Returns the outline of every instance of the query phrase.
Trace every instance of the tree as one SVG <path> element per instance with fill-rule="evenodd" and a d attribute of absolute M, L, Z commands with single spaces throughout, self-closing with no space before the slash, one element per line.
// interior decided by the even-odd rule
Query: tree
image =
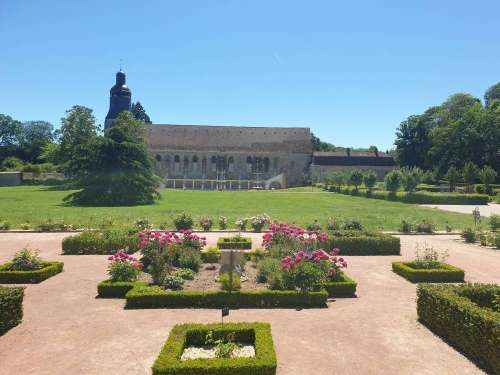
<path fill-rule="evenodd" d="M 356 193 L 358 191 L 358 187 L 363 183 L 363 173 L 359 170 L 352 170 L 349 176 L 349 180 L 352 185 L 354 185 Z"/>
<path fill-rule="evenodd" d="M 406 192 L 413 192 L 416 188 L 419 183 L 420 183 L 422 175 L 422 171 L 416 167 L 408 168 L 410 167 L 405 167 L 401 169 L 401 181 L 403 188 Z"/>
<path fill-rule="evenodd" d="M 151 122 L 150 118 L 147 114 L 145 110 L 139 101 L 135 102 L 137 103 L 132 104 L 131 109 L 131 111 L 135 118 L 145 123 L 150 124 Z"/>
<path fill-rule="evenodd" d="M 336 148 L 333 144 L 326 142 L 321 141 L 320 139 L 313 134 L 311 134 L 311 139 L 312 147 L 313 151 L 334 151 L 337 149 Z"/>
<path fill-rule="evenodd" d="M 480 179 L 484 186 L 485 190 L 486 193 L 491 195 L 492 193 L 492 188 L 491 186 L 495 181 L 497 174 L 498 173 L 489 166 L 484 166 L 482 170 L 479 173 L 479 175 Z"/>
<path fill-rule="evenodd" d="M 18 121 L 7 115 L 0 114 L 0 160 L 9 156 L 17 155 L 17 151 L 19 143 L 19 139 L 21 132 L 21 122 Z"/>
<path fill-rule="evenodd" d="M 387 190 L 391 192 L 391 194 L 395 194 L 399 189 L 401 185 L 401 174 L 398 170 L 393 170 L 386 175 L 384 179 L 384 183 Z"/>
<path fill-rule="evenodd" d="M 20 171 L 24 168 L 24 164 L 22 160 L 18 158 L 13 156 L 9 156 L 4 159 L 0 165 L 0 170 L 5 171 Z"/>
<path fill-rule="evenodd" d="M 450 192 L 454 192 L 457 182 L 459 182 L 460 177 L 460 173 L 459 172 L 455 166 L 451 166 L 448 170 L 445 176 L 445 178 L 448 182 Z"/>
<path fill-rule="evenodd" d="M 81 169 L 75 172 L 73 181 L 81 190 L 67 196 L 65 200 L 74 204 L 87 205 L 115 206 L 145 204 L 150 204 L 160 197 L 157 190 L 159 186 L 159 178 L 153 173 L 153 164 L 146 147 L 144 136 L 145 131 L 143 123 L 135 118 L 130 112 L 125 111 L 119 114 L 111 127 L 106 130 L 105 136 L 95 137 L 94 141 L 89 144 L 92 155 L 86 162 L 81 164 Z"/>
<path fill-rule="evenodd" d="M 369 171 L 363 175 L 363 181 L 366 187 L 370 193 L 375 185 L 377 180 L 377 176 L 375 172 L 371 171 Z"/>
<path fill-rule="evenodd" d="M 51 123 L 44 121 L 27 121 L 22 123 L 19 139 L 19 152 L 23 160 L 33 163 L 38 162 L 44 146 L 54 141 L 54 128 Z"/>
<path fill-rule="evenodd" d="M 467 186 L 467 192 L 472 192 L 472 188 L 478 176 L 478 170 L 477 166 L 473 163 L 469 161 L 467 162 L 466 162 L 462 172 L 462 175 L 463 179 Z"/>
<path fill-rule="evenodd" d="M 500 99 L 500 82 L 496 84 L 488 88 L 488 89 L 485 93 L 484 98 L 486 107 L 490 106 L 494 99 Z"/>

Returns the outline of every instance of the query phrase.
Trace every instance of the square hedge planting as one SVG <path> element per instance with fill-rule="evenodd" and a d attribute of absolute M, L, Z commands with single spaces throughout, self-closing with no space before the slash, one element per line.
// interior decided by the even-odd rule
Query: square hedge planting
<path fill-rule="evenodd" d="M 223 325 L 219 324 L 182 324 L 174 326 L 168 338 L 152 368 L 154 375 L 226 375 L 230 374 L 237 375 L 276 375 L 277 361 L 272 338 L 270 325 L 265 323 L 228 323 Z M 206 335 L 209 331 L 213 332 L 214 338 L 221 338 L 230 333 L 235 332 L 235 341 L 248 344 L 253 344 L 255 348 L 255 357 L 245 358 L 229 358 L 197 359 L 182 361 L 180 359 L 184 349 L 189 346 L 202 346 Z"/>
<path fill-rule="evenodd" d="M 23 313 L 23 306 L 22 306 L 24 294 L 24 287 L 4 287 L 0 286 L 0 335 L 2 335 L 10 329 L 16 326 L 22 321 Z"/>
<path fill-rule="evenodd" d="M 357 283 L 352 279 L 347 276 L 348 275 L 343 274 L 339 280 L 334 282 L 329 282 L 323 285 L 323 288 L 327 291 L 330 298 L 339 297 L 354 297 L 356 292 Z"/>
<path fill-rule="evenodd" d="M 425 284 L 419 284 L 417 290 L 417 310 L 419 321 L 473 361 L 489 373 L 500 374 L 500 286 L 492 284 L 437 285 Z"/>
<path fill-rule="evenodd" d="M 214 290 L 206 291 L 167 291 L 157 286 L 136 286 L 126 294 L 126 308 L 133 308 L 137 309 L 150 308 L 220 308 L 224 307 L 239 308 L 296 308 L 298 307 L 309 308 L 327 307 L 328 292 L 324 290 L 313 292 L 302 293 L 294 291 L 272 290 L 265 289 L 259 290 L 251 290 L 230 292 Z"/>
<path fill-rule="evenodd" d="M 341 251 L 341 255 L 400 255 L 400 239 L 387 234 L 367 231 L 333 231 L 330 233 L 332 238 L 329 240 L 327 246 L 331 248 L 339 248 Z"/>
<path fill-rule="evenodd" d="M 231 237 L 220 237 L 217 242 L 217 247 L 220 249 L 251 249 L 252 245 L 252 241 L 251 238 L 247 237 L 229 238 Z"/>
<path fill-rule="evenodd" d="M 64 262 L 52 261 L 49 262 L 44 262 L 44 266 L 40 269 L 28 271 L 19 271 L 9 270 L 10 266 L 10 263 L 7 263 L 0 265 L 0 283 L 11 284 L 38 283 L 47 279 L 63 271 Z"/>
<path fill-rule="evenodd" d="M 130 254 L 138 250 L 138 238 L 136 234 L 132 234 L 127 231 L 121 230 L 108 230 L 104 231 L 85 231 L 76 235 L 64 238 L 62 244 L 62 253 L 65 255 L 103 255 L 101 254 L 110 255 L 115 254 L 118 250 L 123 250 Z"/>
<path fill-rule="evenodd" d="M 392 262 L 392 271 L 414 283 L 422 282 L 447 283 L 464 282 L 464 271 L 461 269 L 445 263 L 440 264 L 439 268 L 425 269 L 421 268 L 417 268 L 414 266 L 414 262 Z"/>
<path fill-rule="evenodd" d="M 140 285 L 146 286 L 147 284 L 143 282 L 135 281 L 112 281 L 108 279 L 101 282 L 97 285 L 98 297 L 103 298 L 124 298 L 128 291 L 134 288 L 135 286 Z"/>

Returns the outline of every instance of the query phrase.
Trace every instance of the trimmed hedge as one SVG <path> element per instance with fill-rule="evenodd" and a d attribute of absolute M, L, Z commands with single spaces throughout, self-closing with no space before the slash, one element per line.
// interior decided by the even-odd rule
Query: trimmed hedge
<path fill-rule="evenodd" d="M 333 231 L 327 245 L 331 248 L 340 248 L 342 256 L 347 255 L 400 255 L 400 239 L 387 234 L 364 231 Z"/>
<path fill-rule="evenodd" d="M 218 291 L 166 291 L 157 286 L 136 286 L 126 294 L 126 308 L 219 308 L 223 307 L 242 308 L 265 308 L 288 307 L 326 307 L 328 295 L 327 290 L 322 290 L 317 292 L 301 293 L 294 291 L 268 290 L 257 290 L 232 292 Z"/>
<path fill-rule="evenodd" d="M 500 312 L 496 312 L 489 308 L 481 306 L 461 294 L 481 294 L 483 290 L 494 291 L 495 295 L 500 295 L 500 285 L 468 284 L 463 286 L 447 285 L 439 285 L 419 284 L 417 290 L 417 310 L 419 321 L 473 361 L 489 373 L 500 374 Z"/>
<path fill-rule="evenodd" d="M 4 287 L 0 286 L 0 335 L 2 335 L 10 329 L 18 325 L 22 321 L 23 313 L 23 308 L 22 304 L 24 295 L 24 287 Z"/>
<path fill-rule="evenodd" d="M 217 247 L 220 249 L 251 249 L 252 247 L 252 242 L 251 238 L 247 237 L 241 237 L 237 238 L 237 241 L 235 238 L 225 237 L 220 237 L 217 242 Z"/>
<path fill-rule="evenodd" d="M 202 251 L 200 252 L 201 258 L 203 263 L 218 263 L 220 259 L 220 251 L 215 252 L 213 251 Z"/>
<path fill-rule="evenodd" d="M 128 291 L 135 287 L 137 285 L 142 285 L 146 286 L 147 284 L 143 282 L 134 281 L 130 282 L 122 281 L 112 281 L 108 279 L 101 282 L 97 285 L 98 297 L 103 298 L 124 298 Z"/>
<path fill-rule="evenodd" d="M 128 253 L 133 253 L 138 250 L 138 240 L 135 234 L 132 235 L 124 231 L 85 231 L 77 235 L 64 238 L 62 245 L 62 253 L 66 255 L 79 255 L 104 254 L 109 255 L 114 254 L 119 250 L 123 249 Z"/>
<path fill-rule="evenodd" d="M 343 274 L 340 280 L 333 282 L 329 282 L 323 285 L 323 288 L 327 291 L 330 298 L 339 297 L 354 297 L 356 292 L 357 283 L 352 279 L 347 276 L 348 275 Z"/>
<path fill-rule="evenodd" d="M 44 262 L 43 268 L 37 270 L 27 271 L 17 271 L 9 270 L 10 266 L 10 263 L 6 263 L 0 266 L 0 283 L 9 284 L 39 283 L 63 271 L 64 262 L 51 261 L 53 262 Z"/>
<path fill-rule="evenodd" d="M 182 324 L 174 326 L 168 338 L 152 368 L 154 375 L 229 375 L 275 375 L 277 366 L 276 356 L 271 333 L 270 325 L 266 323 L 228 323 L 223 325 L 219 324 Z M 234 332 L 235 336 L 235 341 L 248 344 L 253 344 L 255 348 L 255 357 L 243 358 L 228 358 L 198 359 L 183 361 L 179 360 L 185 347 L 192 346 L 202 346 L 208 331 L 212 331 L 215 339 L 220 339 Z"/>
<path fill-rule="evenodd" d="M 441 263 L 439 268 L 429 269 L 420 269 L 412 267 L 412 262 L 392 262 L 392 271 L 414 283 L 422 282 L 445 283 L 464 282 L 464 271 L 461 269 L 445 263 Z"/>

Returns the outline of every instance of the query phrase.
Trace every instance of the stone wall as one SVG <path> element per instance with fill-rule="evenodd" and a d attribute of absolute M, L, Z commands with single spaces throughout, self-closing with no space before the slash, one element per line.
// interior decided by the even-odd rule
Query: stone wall
<path fill-rule="evenodd" d="M 0 172 L 0 186 L 16 186 L 21 184 L 22 180 L 22 172 Z"/>
<path fill-rule="evenodd" d="M 328 174 L 332 172 L 342 172 L 356 170 L 360 170 L 364 172 L 369 171 L 373 171 L 376 173 L 379 180 L 383 180 L 386 174 L 397 167 L 393 166 L 365 166 L 361 165 L 345 166 L 323 165 L 311 165 L 310 169 L 311 171 L 311 175 L 317 176 L 320 180 Z"/>

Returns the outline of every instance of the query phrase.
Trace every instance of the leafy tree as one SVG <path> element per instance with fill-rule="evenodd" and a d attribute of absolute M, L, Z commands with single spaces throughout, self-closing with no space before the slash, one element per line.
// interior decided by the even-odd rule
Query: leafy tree
<path fill-rule="evenodd" d="M 55 164 L 59 164 L 60 149 L 60 145 L 57 143 L 47 143 L 47 144 L 43 146 L 39 159 L 45 162 Z"/>
<path fill-rule="evenodd" d="M 420 181 L 422 176 L 422 172 L 419 168 L 415 167 L 409 168 L 410 167 L 405 167 L 401 169 L 401 181 L 403 188 L 407 192 L 413 192 L 416 188 Z"/>
<path fill-rule="evenodd" d="M 469 161 L 467 162 L 466 162 L 462 172 L 462 175 L 463 179 L 467 186 L 467 192 L 472 192 L 472 188 L 474 183 L 478 176 L 478 171 L 479 173 L 477 166 L 473 163 Z"/>
<path fill-rule="evenodd" d="M 479 175 L 480 179 L 484 186 L 486 192 L 491 195 L 492 193 L 492 188 L 491 186 L 495 181 L 497 174 L 498 173 L 489 166 L 484 166 L 482 170 L 479 173 Z"/>
<path fill-rule="evenodd" d="M 376 173 L 372 171 L 369 171 L 365 173 L 363 177 L 363 181 L 369 192 L 371 192 L 376 183 L 377 179 L 377 177 Z"/>
<path fill-rule="evenodd" d="M 129 112 L 125 111 L 119 114 L 111 127 L 107 129 L 104 137 L 99 136 L 90 144 L 92 157 L 82 164 L 82 168 L 74 173 L 74 181 L 82 190 L 71 194 L 64 199 L 74 204 L 87 205 L 115 206 L 145 204 L 152 204 L 159 196 L 157 189 L 159 185 L 159 178 L 154 174 L 152 161 L 147 150 L 144 139 L 144 124 L 138 120 Z"/>
<path fill-rule="evenodd" d="M 313 134 L 311 135 L 311 139 L 312 147 L 313 151 L 334 151 L 337 149 L 336 148 L 333 144 L 326 142 L 321 141 L 320 139 Z"/>
<path fill-rule="evenodd" d="M 20 154 L 24 160 L 33 163 L 37 162 L 42 152 L 44 146 L 54 141 L 54 128 L 51 123 L 44 121 L 28 121 L 22 123 L 19 139 L 19 150 Z"/>
<path fill-rule="evenodd" d="M 20 171 L 22 170 L 24 166 L 24 162 L 20 159 L 16 157 L 12 156 L 9 156 L 4 159 L 0 165 L 0 170 L 5 171 Z"/>
<path fill-rule="evenodd" d="M 384 179 L 384 183 L 387 190 L 394 194 L 398 191 L 401 185 L 402 178 L 401 173 L 397 170 L 393 170 L 386 175 Z"/>
<path fill-rule="evenodd" d="M 445 178 L 448 182 L 450 192 L 454 192 L 457 183 L 459 182 L 460 178 L 460 174 L 458 170 L 455 166 L 451 166 L 448 170 L 445 176 Z"/>
<path fill-rule="evenodd" d="M 374 145 L 370 145 L 372 146 L 369 146 L 368 151 L 374 152 L 377 153 L 378 151 L 378 147 Z"/>
<path fill-rule="evenodd" d="M 484 96 L 485 103 L 486 107 L 490 106 L 494 99 L 500 99 L 500 82 L 496 84 L 490 87 L 489 87 Z"/>
<path fill-rule="evenodd" d="M 0 114 L 0 160 L 9 156 L 17 155 L 17 153 L 19 142 L 19 138 L 22 130 L 20 122 L 7 115 Z"/>
<path fill-rule="evenodd" d="M 151 122 L 150 118 L 147 114 L 145 110 L 139 101 L 137 102 L 132 104 L 131 109 L 131 111 L 135 118 L 145 123 L 150 124 Z"/>
<path fill-rule="evenodd" d="M 354 185 L 356 191 L 358 191 L 358 187 L 363 183 L 363 173 L 359 170 L 354 170 L 350 172 L 349 179 L 350 184 Z"/>
<path fill-rule="evenodd" d="M 338 187 L 339 188 L 343 185 L 345 181 L 345 177 L 344 173 L 340 172 L 331 172 L 329 175 L 330 180 L 333 185 Z"/>

